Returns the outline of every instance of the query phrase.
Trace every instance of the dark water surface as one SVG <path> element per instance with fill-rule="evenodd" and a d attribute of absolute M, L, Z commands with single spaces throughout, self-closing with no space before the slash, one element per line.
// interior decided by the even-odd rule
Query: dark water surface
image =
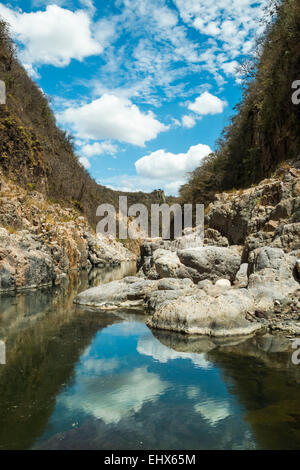
<path fill-rule="evenodd" d="M 72 302 L 75 294 L 89 287 L 134 273 L 134 266 L 127 264 L 118 268 L 96 272 L 92 278 L 84 274 L 68 281 L 60 287 L 0 297 L 0 339 L 5 341 L 7 350 L 7 365 L 0 365 L 0 449 L 212 449 L 300 449 L 300 367 L 292 364 L 291 353 L 286 351 L 289 340 L 261 336 L 216 347 L 208 339 L 192 338 L 165 332 L 151 332 L 144 323 L 145 316 L 124 311 L 102 313 L 76 308 Z"/>

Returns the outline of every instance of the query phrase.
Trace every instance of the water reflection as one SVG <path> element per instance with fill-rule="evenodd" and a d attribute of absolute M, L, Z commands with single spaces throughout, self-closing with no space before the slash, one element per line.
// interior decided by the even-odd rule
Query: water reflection
<path fill-rule="evenodd" d="M 144 336 L 140 338 L 137 347 L 137 351 L 143 355 L 150 356 L 157 361 L 162 363 L 166 363 L 171 360 L 180 359 L 187 360 L 191 360 L 194 365 L 206 369 L 210 368 L 214 365 L 205 359 L 205 353 L 181 352 L 177 351 L 166 346 L 153 336 Z"/>
<path fill-rule="evenodd" d="M 300 444 L 300 409 L 298 403 L 300 379 L 300 367 L 291 363 L 291 345 L 288 339 L 265 335 L 248 338 L 236 338 L 222 341 L 149 330 L 144 323 L 144 316 L 123 311 L 115 312 L 98 312 L 74 308 L 72 301 L 77 292 L 96 283 L 106 282 L 133 272 L 123 266 L 114 272 L 105 271 L 73 278 L 56 288 L 24 293 L 15 297 L 1 297 L 0 336 L 5 339 L 8 353 L 6 366 L 0 365 L 0 449 L 46 448 L 51 449 L 251 449 L 259 448 L 298 449 Z"/>

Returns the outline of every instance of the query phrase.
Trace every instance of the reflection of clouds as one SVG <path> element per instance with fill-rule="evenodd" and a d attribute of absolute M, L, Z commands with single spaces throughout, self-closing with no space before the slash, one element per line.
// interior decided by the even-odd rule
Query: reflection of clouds
<path fill-rule="evenodd" d="M 195 404 L 194 408 L 196 412 L 200 413 L 203 418 L 208 421 L 211 425 L 215 425 L 215 424 L 231 415 L 229 402 L 223 401 L 225 402 L 220 402 L 213 400 L 207 400 L 206 402 Z"/>
<path fill-rule="evenodd" d="M 200 388 L 198 387 L 193 386 L 189 386 L 188 388 L 187 386 L 187 391 L 186 393 L 188 398 L 191 399 L 191 400 L 196 398 L 200 393 Z"/>
<path fill-rule="evenodd" d="M 98 375 L 104 372 L 110 372 L 117 368 L 119 366 L 119 362 L 118 360 L 114 358 L 110 359 L 96 359 L 90 358 L 88 359 L 83 361 L 83 365 L 85 372 L 93 373 Z"/>
<path fill-rule="evenodd" d="M 158 375 L 153 373 L 148 372 L 146 367 L 137 368 L 130 372 L 123 373 L 116 375 L 103 377 L 95 376 L 82 375 L 77 378 L 76 386 L 72 394 L 63 394 L 58 401 L 72 411 L 84 412 L 93 416 L 98 419 L 102 419 L 107 424 L 114 423 L 118 423 L 121 419 L 126 418 L 132 414 L 138 412 L 146 402 L 153 402 L 167 389 L 168 383 L 161 381 Z"/>
<path fill-rule="evenodd" d="M 156 360 L 162 363 L 166 363 L 170 360 L 181 359 L 190 359 L 193 363 L 195 365 L 203 369 L 208 369 L 212 367 L 211 363 L 205 359 L 205 355 L 196 353 L 180 352 L 171 349 L 164 345 L 158 340 L 152 336 L 146 336 L 139 339 L 137 347 L 137 350 L 140 354 L 153 357 Z"/>
<path fill-rule="evenodd" d="M 121 336 L 133 336 L 140 335 L 144 333 L 148 330 L 144 322 L 139 323 L 135 321 L 123 321 L 122 323 L 111 325 L 103 330 L 102 333 L 103 335 L 116 336 L 120 337 Z M 129 314 L 127 313 L 123 315 L 125 316 L 124 317 L 128 318 Z M 118 316 L 122 317 L 122 315 L 121 311 L 118 315 Z"/>

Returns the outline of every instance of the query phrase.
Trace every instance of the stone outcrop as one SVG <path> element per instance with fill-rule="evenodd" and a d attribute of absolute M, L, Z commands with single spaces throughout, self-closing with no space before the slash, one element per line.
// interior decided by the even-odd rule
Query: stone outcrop
<path fill-rule="evenodd" d="M 241 265 L 241 256 L 238 251 L 232 248 L 210 246 L 208 247 L 202 247 L 183 250 L 178 251 L 178 257 L 181 263 L 186 267 L 191 269 L 191 275 L 194 281 L 197 282 L 207 279 L 214 281 L 224 278 L 234 281 L 236 275 Z"/>
<path fill-rule="evenodd" d="M 262 328 L 262 325 L 258 323 L 251 323 L 245 318 L 248 311 L 253 311 L 255 307 L 253 299 L 247 290 L 240 289 L 222 293 L 216 296 L 206 294 L 203 290 L 194 295 L 181 295 L 178 299 L 168 301 L 163 303 L 148 320 L 147 323 L 151 328 L 155 328 L 174 331 L 187 334 L 198 334 L 218 337 L 219 336 L 234 336 L 250 334 Z"/>
<path fill-rule="evenodd" d="M 206 211 L 206 218 L 207 234 L 211 229 L 217 230 L 219 234 L 227 239 L 231 245 L 245 245 L 248 252 L 260 246 L 271 245 L 282 249 L 286 252 L 300 248 L 300 170 L 296 168 L 283 168 L 277 171 L 279 175 L 263 181 L 254 188 L 215 195 L 215 201 L 210 204 Z"/>
<path fill-rule="evenodd" d="M 131 276 L 120 280 L 97 286 L 81 293 L 77 296 L 74 302 L 79 305 L 94 307 L 101 309 L 108 309 L 110 310 L 121 307 L 127 308 L 131 308 L 143 306 L 146 296 L 157 287 L 157 281 L 146 280 Z"/>
<path fill-rule="evenodd" d="M 30 288 L 52 284 L 55 279 L 55 273 L 54 264 L 49 247 L 41 242 L 38 236 L 32 235 L 27 231 L 21 231 L 15 234 L 10 235 L 7 230 L 0 228 L 0 291 L 16 290 L 25 286 Z"/>
<path fill-rule="evenodd" d="M 113 239 L 105 238 L 98 238 L 92 231 L 85 217 L 73 208 L 62 208 L 59 204 L 49 203 L 42 194 L 35 191 L 27 191 L 7 180 L 0 174 L 0 292 L 36 287 L 59 282 L 59 278 L 73 270 L 98 266 L 111 265 L 134 259 L 133 255 L 124 246 Z"/>

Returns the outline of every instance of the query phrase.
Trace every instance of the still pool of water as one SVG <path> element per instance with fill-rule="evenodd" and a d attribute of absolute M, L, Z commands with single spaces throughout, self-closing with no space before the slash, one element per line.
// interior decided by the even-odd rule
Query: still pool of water
<path fill-rule="evenodd" d="M 112 312 L 98 312 L 76 308 L 72 302 L 76 293 L 90 286 L 117 279 L 134 272 L 133 265 L 124 265 L 114 270 L 102 270 L 89 277 L 85 274 L 70 280 L 60 287 L 0 297 L 0 339 L 5 340 L 7 352 L 7 365 L 0 365 L 0 449 L 229 449 L 300 449 L 300 366 L 293 365 L 284 339 L 261 336 L 214 347 L 209 340 L 150 330 L 145 326 L 145 316 L 124 311 Z"/>

